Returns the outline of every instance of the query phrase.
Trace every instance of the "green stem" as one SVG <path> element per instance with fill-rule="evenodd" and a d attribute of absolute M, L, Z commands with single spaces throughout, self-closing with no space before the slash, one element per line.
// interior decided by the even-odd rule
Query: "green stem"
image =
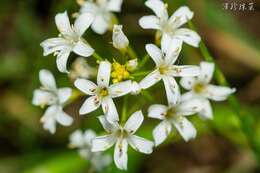
<path fill-rule="evenodd" d="M 130 75 L 134 77 L 139 77 L 149 75 L 147 74 L 151 73 L 151 71 L 140 71 L 142 72 L 137 72 Z"/>
<path fill-rule="evenodd" d="M 137 59 L 138 58 L 137 55 L 131 46 L 130 44 L 127 49 L 127 52 L 131 59 Z"/>
<path fill-rule="evenodd" d="M 143 67 L 149 59 L 149 55 L 147 54 L 142 58 L 141 62 L 140 62 L 138 67 L 139 69 Z"/>
<path fill-rule="evenodd" d="M 92 56 L 98 61 L 103 61 L 103 59 L 100 55 L 95 52 L 94 52 Z"/>
<path fill-rule="evenodd" d="M 254 152 L 259 163 L 260 161 L 260 148 L 258 144 L 258 143 L 254 137 L 254 133 L 253 127 L 254 121 L 252 116 L 242 109 L 241 108 L 239 100 L 238 100 L 234 94 L 228 98 L 228 101 L 234 111 L 237 115 L 240 121 L 241 128 L 247 139 L 248 143 Z M 215 63 L 215 71 L 214 76 L 216 80 L 220 85 L 229 86 L 230 86 L 223 73 L 219 67 L 215 62 L 214 59 L 209 52 L 204 42 L 202 41 L 201 40 L 199 47 L 200 50 L 202 54 L 206 61 Z M 190 20 L 189 24 L 190 28 L 196 31 L 196 28 Z"/>
<path fill-rule="evenodd" d="M 122 112 L 121 123 L 122 123 L 126 122 L 127 116 L 127 110 L 128 100 L 128 96 L 127 94 L 124 98 L 123 103 Z"/>

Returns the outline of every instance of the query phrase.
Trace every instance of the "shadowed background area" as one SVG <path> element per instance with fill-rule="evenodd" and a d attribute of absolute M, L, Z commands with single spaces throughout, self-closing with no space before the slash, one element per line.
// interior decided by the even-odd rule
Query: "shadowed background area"
<path fill-rule="evenodd" d="M 25 0 L 21 1 L 11 0 L 1 0 L 0 5 L 0 38 L 1 42 L 0 53 L 0 173 L 88 173 L 88 162 L 80 158 L 75 150 L 68 149 L 68 135 L 78 128 L 86 129 L 92 128 L 99 132 L 101 128 L 96 118 L 97 112 L 89 118 L 79 116 L 78 111 L 82 102 L 81 98 L 64 109 L 72 115 L 75 121 L 71 127 L 58 126 L 57 133 L 52 135 L 42 129 L 42 125 L 39 121 L 43 113 L 41 109 L 31 104 L 33 90 L 39 87 L 38 74 L 39 70 L 43 68 L 51 70 L 55 75 L 59 86 L 73 86 L 72 81 L 68 80 L 67 76 L 57 71 L 55 57 L 51 56 L 43 57 L 40 44 L 43 40 L 58 35 L 54 21 L 55 14 L 67 10 L 70 15 L 78 11 L 79 7 L 75 0 Z M 195 12 L 193 23 L 218 64 L 232 86 L 237 88 L 236 94 L 250 117 L 253 135 L 256 144 L 256 148 L 260 150 L 260 41 L 260 0 L 254 0 L 167 0 L 170 14 L 181 5 L 186 4 Z M 226 102 L 222 103 L 214 103 L 214 121 L 204 121 L 196 117 L 191 118 L 198 131 L 198 138 L 186 144 L 175 131 L 174 134 L 175 138 L 164 145 L 156 149 L 152 155 L 144 156 L 130 150 L 129 163 L 129 172 L 134 173 L 213 173 L 255 173 L 260 172 L 259 166 L 254 155 L 248 145 L 237 116 Z M 150 10 L 144 6 L 144 0 L 124 0 L 122 11 L 118 16 L 120 23 L 124 25 L 124 30 L 129 39 L 132 46 L 140 58 L 145 55 L 144 44 L 154 42 L 154 31 L 142 30 L 138 24 L 138 19 L 144 15 L 151 14 Z M 117 55 L 111 44 L 111 31 L 101 36 L 88 30 L 85 37 L 98 53 L 104 57 L 112 57 Z M 181 61 L 190 64 L 198 64 L 202 59 L 202 55 L 198 49 L 185 45 L 182 52 Z M 253 3 L 253 10 L 225 9 L 225 3 L 233 3 L 246 4 Z M 147 119 L 146 127 L 140 130 L 151 138 L 151 130 L 156 123 Z M 141 109 L 147 110 L 148 105 L 145 100 L 140 100 Z M 161 92 L 155 92 L 154 97 L 162 99 Z M 106 172 L 121 172 L 113 168 L 109 168 Z M 76 58 L 74 54 L 70 60 L 70 64 Z M 152 67 L 152 61 L 147 64 Z M 163 102 L 157 99 L 156 102 Z"/>

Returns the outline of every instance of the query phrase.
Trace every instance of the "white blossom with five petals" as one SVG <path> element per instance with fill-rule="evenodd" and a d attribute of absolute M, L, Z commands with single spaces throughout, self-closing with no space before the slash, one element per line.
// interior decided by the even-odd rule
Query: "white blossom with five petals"
<path fill-rule="evenodd" d="M 44 52 L 44 56 L 54 53 L 55 57 L 57 54 L 57 61 L 56 59 L 57 66 L 60 72 L 68 72 L 67 69 L 67 64 L 68 58 L 71 52 L 72 51 L 77 54 L 84 57 L 88 57 L 92 55 L 94 53 L 94 49 L 82 38 L 82 36 L 86 30 L 91 24 L 92 23 L 94 18 L 92 14 L 88 13 L 85 13 L 79 16 L 76 20 L 73 26 L 72 24 L 71 26 L 68 16 L 67 12 L 63 12 L 65 13 L 60 13 L 55 16 L 55 21 L 58 29 L 60 33 L 59 37 L 51 38 L 46 40 L 41 43 L 41 45 L 43 48 Z"/>
<path fill-rule="evenodd" d="M 195 32 L 187 28 L 179 28 L 186 23 L 190 20 L 191 20 L 194 14 L 193 13 L 187 6 L 183 6 L 176 10 L 170 17 L 168 16 L 167 5 L 162 2 L 164 1 L 158 0 L 147 0 L 145 3 L 146 6 L 153 10 L 153 12 L 157 15 L 151 15 L 142 17 L 139 21 L 140 26 L 145 29 L 154 29 L 159 31 L 162 35 L 162 39 L 169 40 L 175 38 L 182 40 L 188 44 L 197 48 L 201 39 L 199 35 Z"/>
<path fill-rule="evenodd" d="M 69 99 L 72 93 L 72 92 L 71 88 L 63 88 L 57 89 L 56 84 L 54 77 L 50 71 L 46 70 L 41 70 L 39 74 L 39 78 L 42 85 L 43 86 L 39 89 L 34 90 L 33 99 L 33 104 L 39 106 L 43 106 L 47 105 L 49 106 L 41 119 L 41 121 L 43 124 L 44 129 L 49 131 L 50 133 L 54 134 L 56 130 L 56 122 L 64 126 L 69 126 L 72 124 L 73 120 L 68 114 L 63 111 L 63 107 L 65 102 Z"/>
<path fill-rule="evenodd" d="M 81 14 L 88 13 L 92 13 L 95 17 L 93 22 L 91 26 L 92 30 L 98 34 L 103 34 L 110 28 L 112 28 L 113 22 L 113 12 L 120 12 L 123 1 L 124 0 L 96 0 L 96 2 L 92 1 L 93 0 L 88 0 L 83 3 L 81 8 L 80 11 Z"/>
<path fill-rule="evenodd" d="M 128 156 L 127 157 L 128 144 L 135 150 L 145 154 L 151 154 L 153 150 L 153 142 L 150 141 L 141 137 L 134 135 L 134 134 L 142 124 L 144 118 L 141 111 L 136 111 L 138 112 L 133 113 L 127 121 L 124 126 L 119 125 L 117 122 L 111 123 L 106 120 L 105 116 L 100 116 L 99 119 L 103 127 L 106 131 L 108 134 L 104 136 L 100 136 L 95 138 L 92 143 L 92 150 L 93 152 L 104 151 L 111 147 L 115 144 L 114 155 L 114 161 L 117 167 L 120 169 L 126 170 L 127 168 Z"/>
<path fill-rule="evenodd" d="M 91 96 L 84 102 L 80 109 L 79 113 L 82 114 L 86 114 L 91 112 L 102 106 L 103 111 L 105 114 L 108 120 L 112 122 L 114 121 L 118 121 L 119 119 L 117 110 L 113 101 L 113 98 L 120 97 L 127 94 L 131 92 L 132 86 L 132 84 L 130 80 L 110 85 L 109 84 L 110 78 L 111 66 L 110 62 L 106 61 L 101 61 L 99 67 L 97 77 L 97 85 L 91 81 L 90 80 L 82 79 L 77 79 L 74 84 L 80 90 L 86 94 Z"/>
<path fill-rule="evenodd" d="M 197 98 L 203 106 L 203 108 L 199 113 L 200 116 L 204 119 L 212 119 L 213 117 L 212 109 L 209 100 L 218 101 L 222 101 L 226 100 L 228 96 L 236 91 L 236 89 L 235 88 L 231 88 L 224 86 L 218 86 L 210 84 L 210 82 L 213 76 L 214 70 L 214 63 L 205 62 L 201 62 L 200 65 L 200 75 L 197 77 L 185 77 L 181 79 L 180 83 L 182 87 L 190 91 L 184 94 L 182 98 L 182 100 L 188 100 L 192 98 Z"/>
<path fill-rule="evenodd" d="M 187 141 L 196 137 L 196 130 L 192 124 L 186 117 L 194 114 L 198 112 L 202 109 L 200 103 L 197 99 L 191 99 L 183 102 L 182 103 L 180 98 L 178 98 L 178 100 L 176 104 L 172 104 L 168 106 L 157 104 L 151 105 L 148 109 L 148 117 L 157 119 L 162 120 L 161 123 L 158 124 L 153 131 L 153 137 L 155 141 L 156 146 L 160 145 L 163 141 L 165 141 L 168 136 L 171 132 L 172 131 L 172 127 L 174 126 L 186 142 Z"/>
<path fill-rule="evenodd" d="M 181 50 L 182 43 L 183 42 L 177 39 L 173 39 L 169 45 L 167 41 L 165 43 L 163 39 L 161 45 L 162 46 L 162 50 L 159 49 L 156 45 L 152 44 L 147 44 L 146 46 L 146 50 L 149 55 L 153 60 L 155 62 L 156 66 L 155 70 L 149 74 L 142 80 L 141 80 L 139 84 L 142 89 L 145 89 L 150 87 L 161 80 L 162 79 L 164 83 L 165 88 L 167 97 L 169 104 L 175 104 L 180 94 L 179 87 L 174 77 L 195 76 L 199 75 L 199 68 L 198 66 L 190 65 L 176 65 L 174 64 L 176 61 L 178 57 Z"/>
<path fill-rule="evenodd" d="M 96 153 L 91 152 L 92 144 L 92 140 L 96 137 L 96 133 L 95 132 L 91 130 L 87 130 L 83 133 L 82 131 L 78 130 L 77 130 L 71 134 L 69 138 L 70 140 L 70 144 L 68 145 L 72 148 L 76 148 L 80 149 L 78 151 L 81 157 L 87 160 L 89 160 L 93 168 L 98 171 L 102 171 L 104 168 L 110 164 L 112 160 L 110 156 L 110 155 L 103 154 L 100 152 L 94 152 Z"/>

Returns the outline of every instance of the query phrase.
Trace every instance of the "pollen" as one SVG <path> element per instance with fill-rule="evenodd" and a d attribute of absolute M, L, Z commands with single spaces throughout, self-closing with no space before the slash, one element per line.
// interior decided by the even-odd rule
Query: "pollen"
<path fill-rule="evenodd" d="M 162 75 L 167 73 L 169 70 L 168 66 L 164 65 L 161 65 L 159 68 L 160 75 L 161 73 Z"/>
<path fill-rule="evenodd" d="M 99 92 L 100 96 L 104 97 L 107 96 L 108 96 L 109 92 L 108 94 L 108 89 L 106 88 L 101 88 Z"/>
<path fill-rule="evenodd" d="M 194 85 L 193 89 L 196 93 L 200 93 L 204 91 L 205 87 L 205 85 L 201 83 L 198 83 Z"/>
<path fill-rule="evenodd" d="M 122 65 L 114 60 L 113 64 L 112 65 L 112 74 L 111 72 L 112 81 L 113 83 L 117 83 L 125 80 L 129 78 L 130 76 L 130 74 L 126 67 L 126 65 Z"/>

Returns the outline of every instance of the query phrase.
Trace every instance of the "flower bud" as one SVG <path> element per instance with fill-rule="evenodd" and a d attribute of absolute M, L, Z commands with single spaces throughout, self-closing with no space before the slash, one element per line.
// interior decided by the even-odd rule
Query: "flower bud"
<path fill-rule="evenodd" d="M 128 71 L 133 71 L 137 68 L 138 64 L 138 60 L 136 59 L 131 59 L 133 60 L 129 60 L 126 64 L 126 65 Z"/>
<path fill-rule="evenodd" d="M 129 41 L 125 34 L 124 34 L 122 30 L 123 26 L 121 25 L 114 25 L 113 30 L 113 37 L 112 35 L 113 46 L 117 49 L 119 49 L 121 51 L 125 51 L 127 48 L 129 44 Z"/>

